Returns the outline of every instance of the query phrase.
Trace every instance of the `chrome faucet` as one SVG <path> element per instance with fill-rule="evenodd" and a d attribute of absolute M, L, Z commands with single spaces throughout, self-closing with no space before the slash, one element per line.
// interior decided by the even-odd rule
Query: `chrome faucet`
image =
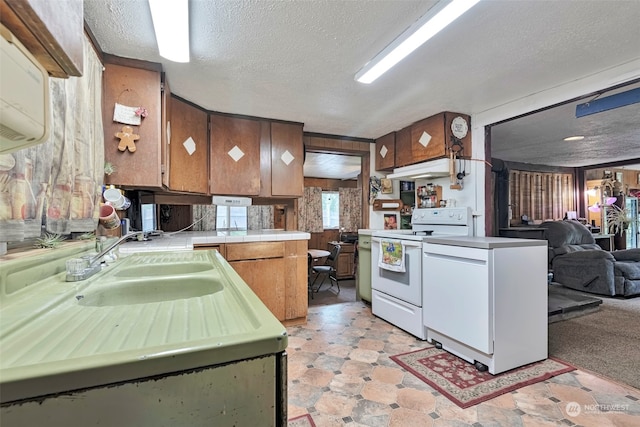
<path fill-rule="evenodd" d="M 136 231 L 127 234 L 119 238 L 119 239 L 102 250 L 96 255 L 92 257 L 86 257 L 67 260 L 66 281 L 80 281 L 85 280 L 101 270 L 101 264 L 103 257 L 111 251 L 117 246 L 128 239 L 135 236 L 140 236 L 144 237 L 144 232 Z"/>

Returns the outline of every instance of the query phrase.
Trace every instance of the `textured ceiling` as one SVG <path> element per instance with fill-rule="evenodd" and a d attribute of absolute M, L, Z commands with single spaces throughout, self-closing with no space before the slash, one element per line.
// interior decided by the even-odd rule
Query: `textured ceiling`
<path fill-rule="evenodd" d="M 103 51 L 111 54 L 163 63 L 172 92 L 209 110 L 302 122 L 305 131 L 368 138 L 375 138 L 402 128 L 415 121 L 446 110 L 475 114 L 509 102 L 640 58 L 640 24 L 640 1 L 582 1 L 492 0 L 482 1 L 373 84 L 364 86 L 354 80 L 355 73 L 399 34 L 433 6 L 436 2 L 404 0 L 220 1 L 190 0 L 191 62 L 187 64 L 171 63 L 158 56 L 147 0 L 84 0 L 85 19 Z M 517 150 L 502 150 L 515 161 L 534 160 L 548 165 L 551 160 L 577 166 L 604 162 L 615 151 L 614 159 L 640 157 L 638 123 L 636 119 L 628 141 L 619 149 L 603 148 L 617 138 L 614 134 L 603 138 L 598 152 L 569 151 L 570 156 L 563 160 L 548 148 L 540 149 L 542 134 L 553 126 L 541 124 L 523 126 L 529 130 L 505 130 L 509 141 L 501 141 L 499 134 L 491 140 L 496 153 L 505 144 Z"/>
<path fill-rule="evenodd" d="M 640 103 L 633 104 L 587 116 L 576 118 L 576 106 L 592 99 L 599 99 L 640 87 L 640 82 L 620 89 L 546 110 L 504 123 L 492 127 L 491 138 L 497 142 L 492 145 L 492 157 L 504 160 L 554 166 L 577 167 L 599 163 L 624 161 L 630 159 L 640 159 Z M 563 141 L 565 137 L 583 135 L 583 141 Z"/>

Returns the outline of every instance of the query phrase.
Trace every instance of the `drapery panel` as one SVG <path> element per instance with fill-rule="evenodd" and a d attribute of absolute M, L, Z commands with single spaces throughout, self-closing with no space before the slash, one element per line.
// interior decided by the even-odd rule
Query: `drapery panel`
<path fill-rule="evenodd" d="M 51 104 L 50 117 L 51 126 L 49 139 L 45 143 L 9 154 L 0 155 L 0 241 L 16 241 L 40 236 L 44 214 L 46 231 L 65 235 L 74 232 L 90 232 L 96 229 L 98 218 L 104 167 L 104 138 L 102 122 L 102 65 L 85 35 L 84 44 L 84 69 L 82 77 L 71 77 L 67 79 L 49 78 L 49 87 Z"/>
<path fill-rule="evenodd" d="M 323 232 L 322 209 L 322 189 L 319 187 L 304 187 L 304 194 L 298 210 L 298 224 L 299 230 L 311 233 Z"/>
<path fill-rule="evenodd" d="M 527 215 L 530 220 L 538 221 L 562 219 L 567 211 L 576 211 L 574 178 L 572 174 L 535 172 L 511 170 L 509 174 L 509 202 L 512 214 L 512 223 L 520 223 L 522 215 Z"/>
<path fill-rule="evenodd" d="M 339 204 L 340 202 L 339 211 L 339 219 L 340 227 L 344 229 L 345 232 L 356 232 L 360 226 L 362 208 L 361 199 L 361 190 L 357 188 L 339 188 Z"/>

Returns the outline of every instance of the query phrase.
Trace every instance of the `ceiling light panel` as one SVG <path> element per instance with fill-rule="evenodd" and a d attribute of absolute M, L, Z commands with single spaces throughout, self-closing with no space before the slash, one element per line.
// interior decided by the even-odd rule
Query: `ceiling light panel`
<path fill-rule="evenodd" d="M 438 3 L 369 62 L 356 74 L 355 79 L 359 82 L 367 84 L 371 83 L 407 56 L 456 19 L 480 1 L 478 0 L 455 0 L 451 1 L 443 0 Z"/>
<path fill-rule="evenodd" d="M 160 56 L 161 56 L 171 61 L 184 63 L 189 62 L 189 17 L 188 0 L 148 0 L 150 8 Z"/>

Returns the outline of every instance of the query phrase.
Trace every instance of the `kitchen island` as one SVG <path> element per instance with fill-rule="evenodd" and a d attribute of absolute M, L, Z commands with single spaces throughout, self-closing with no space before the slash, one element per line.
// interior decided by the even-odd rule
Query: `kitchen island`
<path fill-rule="evenodd" d="M 0 266 L 1 292 L 0 343 L 2 354 L 0 361 L 1 417 L 3 426 L 42 425 L 230 426 L 252 424 L 259 418 L 262 425 L 286 425 L 286 330 L 269 311 L 217 251 L 161 251 L 132 255 L 116 262 L 85 281 L 66 282 L 65 260 L 83 255 L 77 248 L 54 251 L 41 251 L 27 258 L 3 262 Z"/>
<path fill-rule="evenodd" d="M 190 250 L 215 249 L 222 255 L 277 319 L 287 326 L 305 323 L 308 309 L 307 268 L 307 251 L 310 234 L 305 232 L 276 230 L 233 230 L 229 231 L 213 231 L 170 233 L 165 233 L 142 242 L 134 241 L 121 245 L 119 251 L 124 255 L 139 252 L 149 252 L 161 250 Z"/>

